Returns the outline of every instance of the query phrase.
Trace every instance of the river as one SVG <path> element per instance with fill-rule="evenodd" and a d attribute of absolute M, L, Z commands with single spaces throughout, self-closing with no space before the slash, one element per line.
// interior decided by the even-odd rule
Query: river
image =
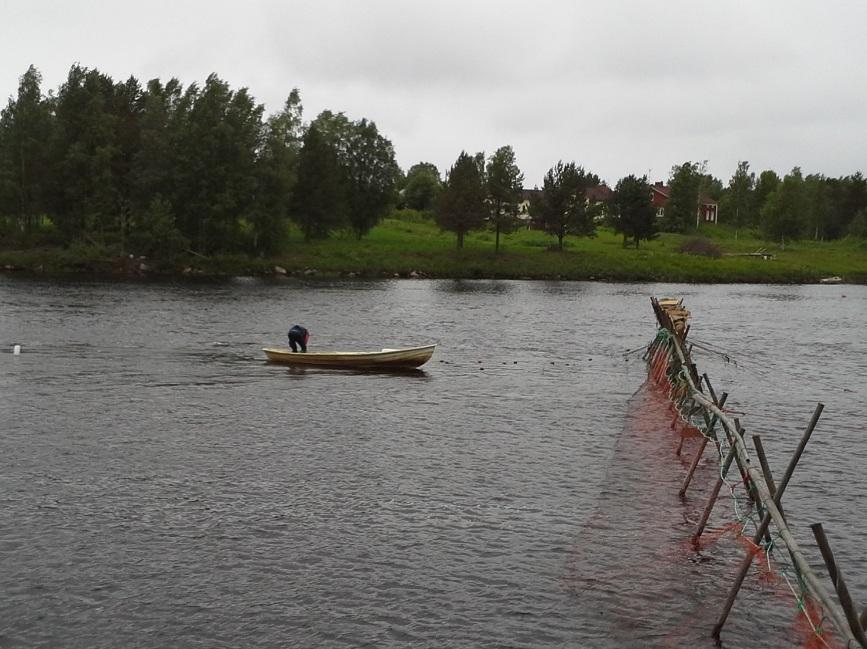
<path fill-rule="evenodd" d="M 867 391 L 867 286 L 675 285 L 502 281 L 268 281 L 245 278 L 216 282 L 47 280 L 8 275 L 0 279 L 0 647 L 11 647 L 600 647 L 714 647 L 709 635 L 745 548 L 730 526 L 735 511 L 728 498 L 716 509 L 708 544 L 697 550 L 687 540 L 714 478 L 712 462 L 703 463 L 685 501 L 675 495 L 696 443 L 689 439 L 680 458 L 663 396 L 643 385 L 647 373 L 639 354 L 626 354 L 650 342 L 655 332 L 650 296 L 681 295 L 693 313 L 694 357 L 750 433 L 761 433 L 774 473 L 780 476 L 818 401 L 826 409 L 784 499 L 790 523 L 815 558 L 808 524 L 822 521 L 856 601 L 867 604 L 865 487 Z M 724 647 L 816 647 L 784 583 L 764 569 L 752 570 L 723 632 Z M 266 363 L 260 347 L 282 344 L 293 321 L 311 329 L 310 350 L 398 347 L 438 342 L 436 355 L 418 374 L 291 369 Z"/>

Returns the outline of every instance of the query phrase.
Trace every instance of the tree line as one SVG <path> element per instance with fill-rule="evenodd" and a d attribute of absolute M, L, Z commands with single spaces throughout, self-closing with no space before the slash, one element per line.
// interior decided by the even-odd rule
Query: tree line
<path fill-rule="evenodd" d="M 686 233 L 698 230 L 702 205 L 710 201 L 718 205 L 718 222 L 730 225 L 734 230 L 751 229 L 770 241 L 781 242 L 804 239 L 833 240 L 848 236 L 867 238 L 867 179 L 859 172 L 838 179 L 815 174 L 804 177 L 798 166 L 781 178 L 771 169 L 756 176 L 742 160 L 727 185 L 706 172 L 706 163 L 685 162 L 672 167 L 668 180 L 667 203 L 660 218 L 652 201 L 653 190 L 646 176 L 627 175 L 619 180 L 606 200 L 595 199 L 590 192 L 601 185 L 600 177 L 573 162 L 559 162 L 547 171 L 541 188 L 531 192 L 531 223 L 555 237 L 561 250 L 565 235 L 594 236 L 597 224 L 604 223 L 623 235 L 624 246 L 655 238 L 660 231 Z M 440 183 L 436 168 L 428 162 L 413 166 L 408 172 L 403 197 L 409 207 L 432 210 L 441 228 L 456 232 L 459 248 L 467 232 L 489 226 L 497 233 L 495 248 L 499 248 L 499 233 L 514 227 L 517 203 L 527 194 L 521 190 L 523 175 L 517 167 L 512 147 L 501 147 L 486 163 L 482 153 L 471 156 L 463 152 Z"/>
<path fill-rule="evenodd" d="M 574 162 L 557 161 L 545 174 L 542 187 L 528 192 L 512 146 L 502 146 L 492 154 L 462 152 L 444 175 L 429 161 L 413 165 L 405 176 L 395 161 L 394 147 L 370 119 L 350 120 L 346 115 L 326 110 L 305 124 L 300 93 L 293 88 L 280 111 L 268 117 L 246 88 L 235 90 L 213 73 L 203 84 L 184 87 L 178 79 L 115 82 L 104 73 L 75 64 L 57 92 L 42 93 L 40 73 L 32 65 L 20 79 L 18 92 L 0 113 L 0 235 L 6 246 L 68 245 L 76 241 L 140 255 L 166 256 L 185 251 L 206 255 L 222 253 L 273 255 L 285 250 L 289 221 L 294 222 L 307 239 L 321 238 L 343 229 L 363 238 L 395 205 L 429 213 L 443 230 L 454 232 L 459 249 L 468 233 L 485 228 L 494 232 L 497 252 L 502 237 L 527 221 L 554 237 L 560 250 L 567 235 L 592 236 L 601 222 L 623 235 L 624 245 L 654 238 L 658 231 L 689 232 L 696 227 L 696 213 L 705 197 L 719 202 L 719 222 L 760 231 L 768 240 L 835 239 L 848 235 L 867 236 L 867 180 L 859 173 L 845 177 L 803 176 L 798 167 L 781 178 L 773 171 L 751 172 L 747 162 L 741 162 L 727 185 L 706 172 L 706 163 L 685 162 L 672 168 L 669 178 L 669 201 L 663 218 L 657 218 L 647 177 L 632 174 L 620 179 L 605 200 L 590 199 L 591 191 L 604 184 L 598 176 Z M 519 214 L 529 199 L 529 214 Z"/>
<path fill-rule="evenodd" d="M 819 174 L 804 175 L 798 166 L 781 178 L 775 171 L 765 170 L 756 175 L 747 161 L 740 161 L 727 185 L 705 172 L 706 163 L 686 162 L 673 168 L 670 177 L 670 205 L 661 225 L 669 231 L 687 232 L 696 215 L 695 207 L 700 198 L 704 197 L 719 201 L 719 221 L 736 229 L 757 229 L 768 241 L 780 241 L 805 239 L 832 240 L 848 236 L 867 237 L 867 180 L 860 172 L 840 178 L 832 178 Z"/>
<path fill-rule="evenodd" d="M 165 255 L 187 250 L 200 254 L 233 253 L 268 255 L 282 251 L 289 219 L 294 220 L 307 238 L 322 236 L 336 228 L 350 229 L 359 237 L 367 233 L 392 206 L 400 174 L 392 145 L 369 119 L 352 121 L 343 114 L 325 111 L 305 125 L 299 91 L 293 88 L 280 111 L 268 117 L 246 88 L 235 90 L 213 73 L 202 85 L 183 86 L 177 79 L 117 82 L 97 70 L 74 65 L 56 93 L 42 94 L 40 74 L 32 65 L 20 79 L 18 92 L 0 113 L 0 234 L 5 242 L 23 246 L 82 242 L 136 254 Z"/>

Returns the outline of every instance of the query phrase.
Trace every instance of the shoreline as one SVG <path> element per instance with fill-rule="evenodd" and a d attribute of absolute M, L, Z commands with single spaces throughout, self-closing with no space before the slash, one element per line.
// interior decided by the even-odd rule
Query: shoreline
<path fill-rule="evenodd" d="M 732 284 L 825 285 L 867 285 L 867 278 L 850 279 L 843 277 L 838 281 L 824 281 L 828 277 L 782 277 L 748 273 L 720 278 L 711 276 L 689 277 L 679 273 L 663 274 L 651 273 L 597 274 L 563 273 L 513 274 L 500 272 L 440 273 L 417 270 L 404 271 L 324 270 L 313 268 L 284 269 L 250 269 L 202 270 L 197 268 L 128 270 L 87 267 L 66 268 L 22 267 L 7 264 L 0 266 L 0 277 L 18 277 L 43 280 L 84 278 L 101 280 L 214 281 L 248 278 L 279 281 L 312 280 L 348 280 L 371 281 L 397 280 L 514 281 L 539 281 L 592 282 L 619 284 L 679 283 L 684 284 Z"/>

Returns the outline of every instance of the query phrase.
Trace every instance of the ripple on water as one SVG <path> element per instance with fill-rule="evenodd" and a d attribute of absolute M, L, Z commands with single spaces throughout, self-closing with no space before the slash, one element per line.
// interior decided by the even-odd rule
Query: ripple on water
<path fill-rule="evenodd" d="M 854 395 L 867 389 L 860 315 L 867 293 L 853 286 L 833 323 L 819 323 L 816 306 L 834 298 L 816 287 L 700 287 L 511 282 L 296 282 L 181 285 L 0 282 L 0 338 L 39 342 L 2 370 L 0 452 L 0 620 L 2 646 L 221 646 L 712 647 L 707 635 L 743 550 L 729 524 L 733 516 L 722 504 L 701 548 L 686 542 L 714 474 L 706 462 L 684 502 L 675 495 L 694 441 L 678 461 L 672 452 L 678 441 L 659 396 L 640 390 L 644 366 L 622 357 L 653 337 L 648 295 L 686 295 L 695 315 L 693 334 L 732 354 L 738 366 L 709 353 L 699 357 L 718 391 L 728 390 L 749 432 L 761 432 L 775 472 L 781 472 L 817 399 L 826 402 L 826 413 L 785 497 L 799 524 L 823 520 L 858 601 L 867 600 L 867 584 L 858 572 L 865 522 L 851 513 L 863 496 L 862 468 L 867 454 Z M 432 340 L 440 343 L 433 360 L 417 375 L 291 369 L 265 363 L 259 348 L 284 341 L 287 319 L 302 318 L 320 347 L 375 348 Z M 724 632 L 726 646 L 752 646 L 759 628 L 767 647 L 791 647 L 805 638 L 781 583 L 757 573 L 749 579 Z"/>

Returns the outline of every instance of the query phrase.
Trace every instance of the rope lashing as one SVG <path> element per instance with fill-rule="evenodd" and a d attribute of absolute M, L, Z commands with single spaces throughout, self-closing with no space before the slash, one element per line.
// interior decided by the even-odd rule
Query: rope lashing
<path fill-rule="evenodd" d="M 782 492 L 772 497 L 761 471 L 752 463 L 743 439 L 741 423 L 730 419 L 731 408 L 724 410 L 710 388 L 712 399 L 698 387 L 702 384 L 684 342 L 689 331 L 686 320 L 690 315 L 679 300 L 652 300 L 659 327 L 645 354 L 649 367 L 649 380 L 666 389 L 668 398 L 677 417 L 700 433 L 708 441 L 713 441 L 718 454 L 719 484 L 729 488 L 734 516 L 744 536 L 749 526 L 756 530 L 750 539 L 750 555 L 763 551 L 770 575 L 781 575 L 795 599 L 797 607 L 822 645 L 829 646 L 822 636 L 826 633 L 828 619 L 847 647 L 854 647 L 857 643 L 838 604 L 832 599 L 807 562 L 776 503 Z M 693 341 L 692 346 L 717 355 L 727 362 L 736 364 L 730 355 L 715 349 L 710 344 Z M 741 480 L 727 480 L 732 463 L 730 457 L 735 457 Z M 728 604 L 714 632 L 714 637 L 718 638 L 733 599 Z M 808 438 L 822 408 L 820 403 L 804 439 Z M 704 526 L 716 496 L 714 492 L 705 511 Z M 797 578 L 794 585 L 788 575 L 792 568 Z M 769 521 L 773 524 L 774 534 L 767 533 Z M 775 552 L 779 546 L 784 546 L 788 552 Z M 714 434 L 715 425 L 726 433 Z M 732 592 L 732 599 L 740 584 L 738 580 Z M 741 486 L 746 498 L 746 502 L 741 502 Z M 684 484 L 684 490 L 691 476 L 690 472 Z M 691 472 L 698 463 L 697 454 Z M 819 612 L 819 619 L 814 621 L 815 612 Z"/>

